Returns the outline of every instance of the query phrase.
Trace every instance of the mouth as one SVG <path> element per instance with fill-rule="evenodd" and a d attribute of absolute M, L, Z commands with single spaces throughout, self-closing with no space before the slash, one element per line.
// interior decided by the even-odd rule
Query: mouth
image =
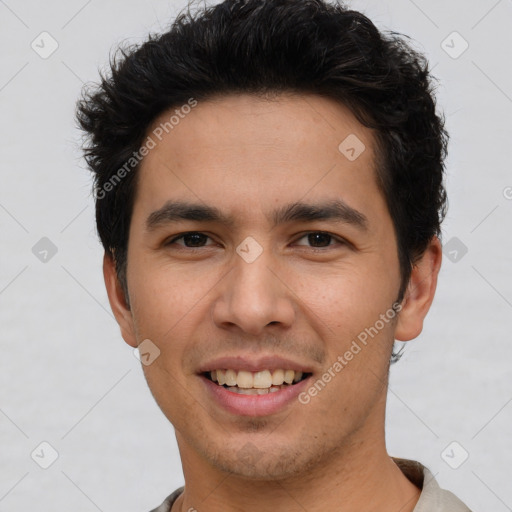
<path fill-rule="evenodd" d="M 242 370 L 226 369 L 219 369 L 201 373 L 206 379 L 232 393 L 244 395 L 266 395 L 289 389 L 310 377 L 311 373 L 287 369 L 263 370 L 254 372 Z"/>
<path fill-rule="evenodd" d="M 310 384 L 314 377 L 316 369 L 307 362 L 296 361 L 276 354 L 260 354 L 256 357 L 252 354 L 245 354 L 233 355 L 229 354 L 204 363 L 198 370 L 197 374 L 202 382 L 203 388 L 213 412 L 222 410 L 233 416 L 257 417 L 277 415 L 282 413 L 297 404 L 302 407 L 298 397 Z M 302 409 L 296 409 L 298 414 L 302 414 Z"/>

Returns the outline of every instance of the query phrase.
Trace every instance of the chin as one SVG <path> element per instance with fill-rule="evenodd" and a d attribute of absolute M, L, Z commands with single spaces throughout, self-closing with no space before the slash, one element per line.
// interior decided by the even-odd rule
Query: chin
<path fill-rule="evenodd" d="M 268 481 L 285 480 L 307 471 L 308 467 L 314 465 L 313 461 L 308 460 L 306 455 L 302 449 L 284 446 L 280 443 L 275 447 L 267 446 L 265 450 L 258 448 L 258 444 L 248 441 L 237 450 L 232 448 L 228 451 L 224 450 L 215 454 L 205 453 L 205 457 L 210 460 L 211 465 L 222 471 L 238 477 L 254 481 Z"/>

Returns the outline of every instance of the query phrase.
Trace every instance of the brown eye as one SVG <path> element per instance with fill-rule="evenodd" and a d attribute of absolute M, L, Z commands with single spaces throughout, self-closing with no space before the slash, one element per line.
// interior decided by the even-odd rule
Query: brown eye
<path fill-rule="evenodd" d="M 319 232 L 311 232 L 306 234 L 302 236 L 299 240 L 307 239 L 307 243 L 308 242 L 312 248 L 324 248 L 332 246 L 331 241 L 335 241 L 339 243 L 343 243 L 341 240 L 326 232 Z M 305 245 L 303 244 L 297 244 L 300 245 Z"/>
<path fill-rule="evenodd" d="M 200 232 L 189 232 L 180 235 L 172 239 L 164 245 L 171 245 L 175 244 L 179 240 L 183 240 L 183 244 L 176 244 L 188 248 L 199 248 L 204 247 L 206 242 L 210 237 Z"/>

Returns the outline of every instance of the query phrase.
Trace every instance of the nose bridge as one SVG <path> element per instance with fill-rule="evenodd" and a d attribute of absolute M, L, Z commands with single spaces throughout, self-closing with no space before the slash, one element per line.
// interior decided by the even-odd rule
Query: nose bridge
<path fill-rule="evenodd" d="M 275 276 L 270 270 L 271 258 L 267 250 L 267 254 L 261 254 L 258 258 L 253 261 L 249 262 L 240 257 L 236 263 L 233 275 L 233 293 L 237 295 L 239 299 L 246 300 L 254 306 L 267 304 L 275 300 L 274 285 Z"/>
<path fill-rule="evenodd" d="M 238 246 L 236 254 L 232 263 L 234 267 L 226 277 L 222 291 L 214 310 L 214 319 L 217 324 L 225 326 L 235 324 L 241 329 L 249 333 L 257 335 L 268 325 L 277 323 L 287 327 L 293 322 L 294 310 L 288 290 L 270 268 L 275 267 L 270 249 L 255 243 L 254 239 L 247 239 Z"/>

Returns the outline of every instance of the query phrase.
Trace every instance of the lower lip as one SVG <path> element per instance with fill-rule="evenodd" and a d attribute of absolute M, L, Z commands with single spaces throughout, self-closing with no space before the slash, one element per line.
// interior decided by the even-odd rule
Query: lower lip
<path fill-rule="evenodd" d="M 232 414 L 252 417 L 263 416 L 274 414 L 282 410 L 294 400 L 298 400 L 297 397 L 307 386 L 311 376 L 295 384 L 278 391 L 262 395 L 245 395 L 232 392 L 203 376 L 200 377 L 205 384 L 207 391 L 217 404 Z"/>

